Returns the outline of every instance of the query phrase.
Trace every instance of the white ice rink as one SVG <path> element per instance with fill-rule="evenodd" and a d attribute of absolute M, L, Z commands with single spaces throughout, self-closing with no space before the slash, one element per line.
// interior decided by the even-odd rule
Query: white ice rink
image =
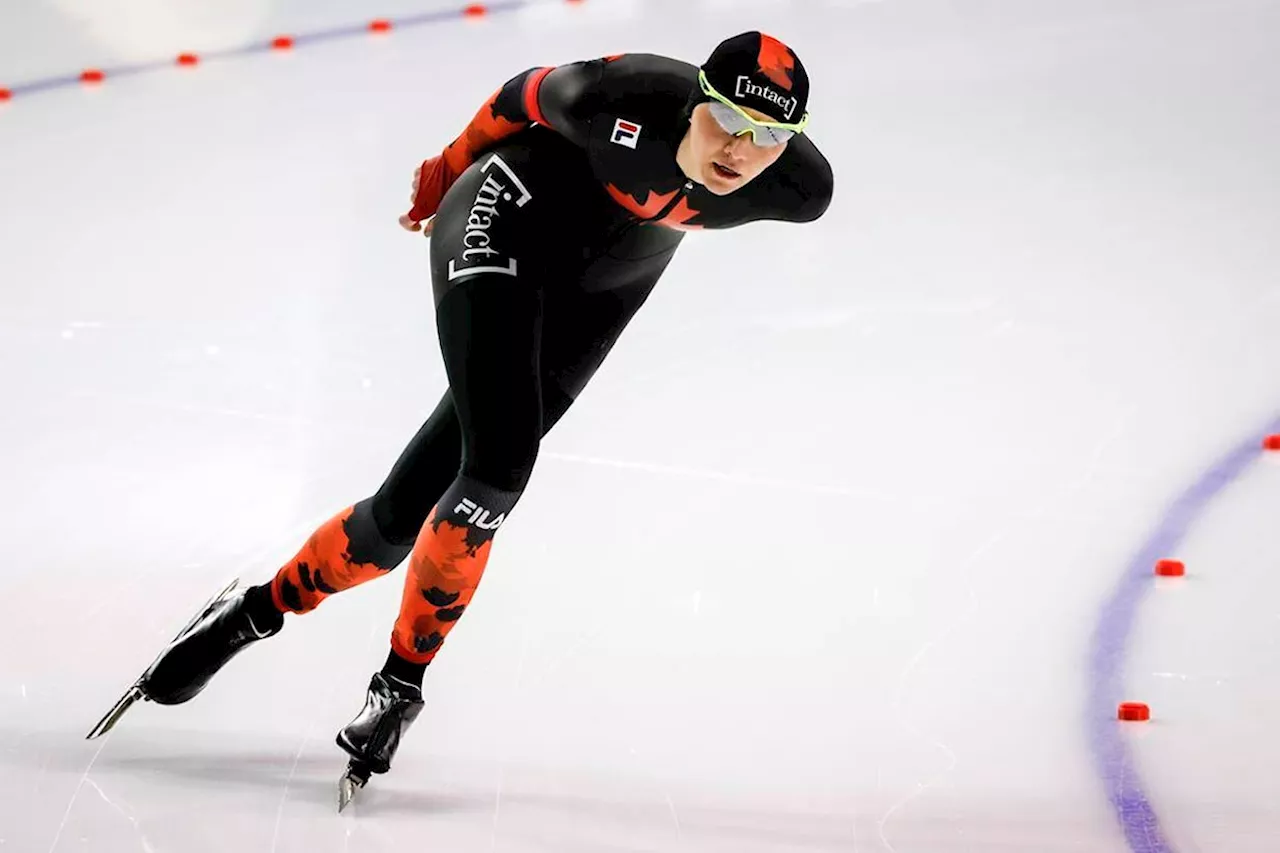
<path fill-rule="evenodd" d="M 165 64 L 180 50 L 211 50 L 462 4 L 286 0 L 10 0 L 0 17 L 0 173 L 0 853 L 439 853 L 770 852 L 1275 853 L 1280 841 L 1280 458 L 1259 449 L 1280 414 L 1280 9 L 1275 0 L 596 0 L 560 2 L 213 61 L 185 70 Z M 722 37 L 761 28 L 793 44 L 813 75 L 811 135 L 834 164 L 837 197 L 823 220 L 690 235 L 662 282 L 577 405 L 547 439 L 528 493 L 498 539 L 476 602 L 427 676 L 425 710 L 387 774 L 341 817 L 334 806 L 344 756 L 333 743 L 384 657 L 403 575 L 343 594 L 236 660 L 188 706 L 136 706 L 106 739 L 85 742 L 86 733 L 196 607 L 230 577 L 264 581 L 332 513 L 372 492 L 444 389 L 423 240 L 398 228 L 414 166 L 446 145 L 501 82 L 529 67 L 634 50 L 701 61 Z M 155 60 L 166 66 L 96 86 L 22 90 L 29 81 Z M 1120 699 L 1150 703 L 1151 723 L 1115 723 Z M 1154 581 L 1151 560 L 1185 559 L 1186 579 Z"/>

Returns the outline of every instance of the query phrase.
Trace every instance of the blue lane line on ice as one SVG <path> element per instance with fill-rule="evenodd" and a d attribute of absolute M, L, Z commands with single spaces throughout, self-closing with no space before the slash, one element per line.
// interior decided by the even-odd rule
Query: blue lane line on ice
<path fill-rule="evenodd" d="M 1091 642 L 1089 691 L 1085 707 L 1094 763 L 1124 832 L 1129 848 L 1136 853 L 1173 853 L 1173 849 L 1162 833 L 1156 813 L 1145 791 L 1127 741 L 1115 717 L 1118 704 L 1123 700 L 1123 667 L 1139 604 L 1153 583 L 1155 561 L 1174 555 L 1186 533 L 1212 499 L 1239 477 L 1262 453 L 1262 435 L 1280 432 L 1280 417 L 1268 424 L 1264 432 L 1240 444 L 1179 496 L 1162 518 L 1158 526 L 1128 564 L 1126 571 L 1103 608 Z"/>
<path fill-rule="evenodd" d="M 15 99 L 27 95 L 83 85 L 79 72 L 72 74 L 38 79 L 6 87 Z M 369 35 L 369 26 L 367 22 L 306 33 L 291 35 L 295 47 L 335 40 Z M 467 17 L 466 6 L 450 9 L 436 10 L 389 19 L 397 30 Z M 199 51 L 200 63 L 273 52 L 272 38 L 236 47 Z M 175 52 L 175 58 L 116 66 L 103 66 L 98 69 L 105 73 L 107 83 L 116 78 L 177 68 Z M 529 5 L 529 0 L 501 0 L 483 4 L 487 14 L 513 11 Z"/>

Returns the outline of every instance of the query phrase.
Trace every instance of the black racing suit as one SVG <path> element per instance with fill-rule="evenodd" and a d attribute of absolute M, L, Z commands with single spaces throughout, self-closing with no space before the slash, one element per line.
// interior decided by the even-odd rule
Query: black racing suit
<path fill-rule="evenodd" d="M 813 221 L 827 209 L 834 185 L 830 166 L 806 134 L 794 137 L 779 160 L 737 192 L 718 197 L 687 178 L 676 163 L 676 151 L 689 126 L 689 111 L 701 95 L 694 65 L 655 55 L 631 54 L 524 72 L 509 81 L 487 102 L 464 133 L 441 155 L 457 175 L 437 210 L 430 249 L 438 332 L 450 389 L 402 455 L 376 495 L 360 504 L 354 520 L 372 516 L 383 541 L 408 549 L 436 503 L 446 516 L 458 501 L 459 480 L 484 485 L 495 511 L 509 512 L 528 481 L 542 437 L 570 406 L 657 282 L 688 230 L 732 227 L 756 220 Z"/>

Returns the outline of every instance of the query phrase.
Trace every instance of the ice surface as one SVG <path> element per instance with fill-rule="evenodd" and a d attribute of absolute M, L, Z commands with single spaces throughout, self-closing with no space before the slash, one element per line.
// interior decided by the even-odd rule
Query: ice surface
<path fill-rule="evenodd" d="M 1280 136 L 1276 4 L 1243 0 L 776 2 L 588 0 L 347 40 L 17 98 L 0 107 L 0 758 L 0 851 L 168 851 L 757 851 L 1122 853 L 1130 848 L 1090 753 L 1089 644 L 1126 565 L 1181 491 L 1280 412 Z M 236 661 L 192 704 L 137 707 L 101 742 L 82 737 L 196 606 L 231 575 L 263 580 L 330 514 L 371 492 L 443 390 L 423 241 L 397 228 L 414 165 L 446 144 L 501 81 L 530 66 L 631 50 L 701 59 L 720 38 L 751 27 L 794 43 L 814 77 L 812 135 L 835 166 L 837 199 L 821 222 L 693 235 L 579 403 L 547 440 L 527 496 L 501 534 L 477 601 L 428 676 L 426 710 L 387 777 L 376 779 L 352 814 L 336 815 L 337 730 L 359 710 L 368 674 L 382 662 L 401 576 L 344 594 Z M 1169 850 L 1274 851 L 1280 830 L 1277 524 L 1280 460 L 1259 458 L 1186 529 L 1187 579 L 1153 586 L 1138 608 L 1123 667 L 1126 697 L 1150 702 L 1155 720 L 1122 731 Z M 107 16 L 91 27 L 65 3 L 30 3 L 31 41 L 5 36 L 0 85 L 186 50 L 165 27 L 124 51 Z M 235 40 L 360 20 L 336 5 L 236 3 L 209 36 Z"/>

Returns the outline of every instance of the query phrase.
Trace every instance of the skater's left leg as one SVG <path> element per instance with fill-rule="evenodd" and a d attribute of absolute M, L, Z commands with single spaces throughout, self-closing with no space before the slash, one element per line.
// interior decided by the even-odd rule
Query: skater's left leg
<path fill-rule="evenodd" d="M 451 396 L 447 391 L 435 410 L 410 441 L 375 494 L 342 510 L 323 523 L 271 580 L 249 590 L 247 608 L 255 623 L 268 627 L 279 623 L 283 613 L 308 614 L 328 597 L 389 573 L 405 560 L 431 511 L 458 475 L 462 454 L 461 434 Z M 543 403 L 545 433 L 568 408 L 573 400 L 554 385 L 545 385 Z"/>
<path fill-rule="evenodd" d="M 281 616 L 286 612 L 301 614 L 311 612 L 328 596 L 344 591 L 393 570 L 403 561 L 411 546 L 390 541 L 381 535 L 373 519 L 373 498 L 367 498 L 338 513 L 323 524 L 309 537 L 295 557 L 283 566 L 265 587 L 270 597 L 271 608 Z"/>
<path fill-rule="evenodd" d="M 341 510 L 319 527 L 270 581 L 251 590 L 250 610 L 258 621 L 279 621 L 282 613 L 308 614 L 327 598 L 392 571 L 407 557 L 427 515 L 457 474 L 462 454 L 461 437 L 451 397 L 447 392 L 399 457 L 377 493 Z"/>

